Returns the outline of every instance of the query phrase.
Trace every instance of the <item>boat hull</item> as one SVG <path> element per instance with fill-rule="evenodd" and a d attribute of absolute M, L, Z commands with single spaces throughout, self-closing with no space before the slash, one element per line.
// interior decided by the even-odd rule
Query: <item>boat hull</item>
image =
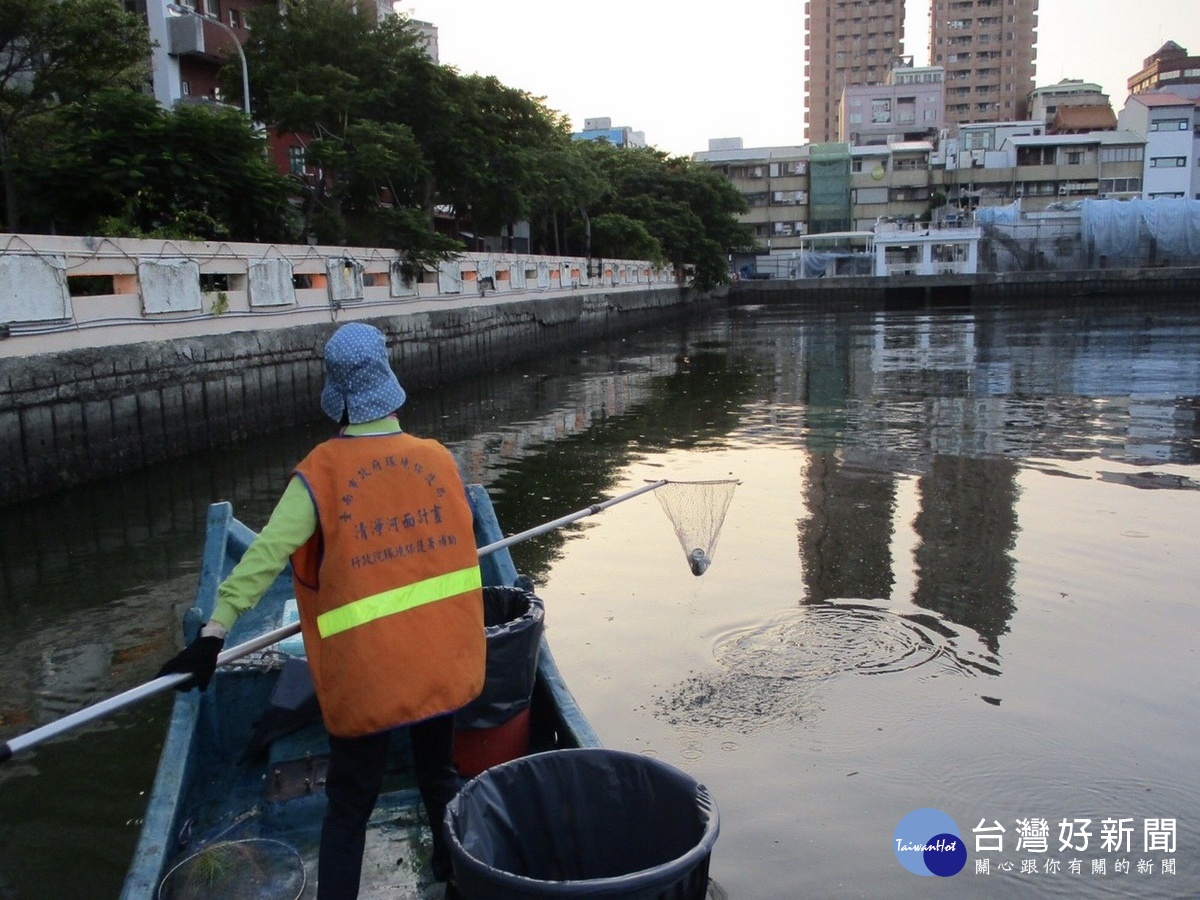
<path fill-rule="evenodd" d="M 204 896 L 194 890 L 197 877 L 210 878 L 211 896 L 221 896 L 224 879 L 268 878 L 281 896 L 315 896 L 316 857 L 324 805 L 323 785 L 329 740 L 318 717 L 275 739 L 263 752 L 250 754 L 256 725 L 270 704 L 290 655 L 273 646 L 219 670 L 206 692 L 177 693 L 140 837 L 123 889 L 122 900 L 151 900 L 191 880 L 188 896 Z M 385 786 L 368 827 L 361 896 L 418 897 L 433 882 L 429 867 L 430 834 L 411 770 L 407 729 L 394 732 Z M 498 731 L 494 743 L 509 742 L 517 752 L 599 746 L 599 741 L 569 691 L 542 636 L 532 696 L 519 741 Z M 189 639 L 212 611 L 218 585 L 242 556 L 256 534 L 236 519 L 228 502 L 210 507 L 196 601 L 184 619 L 184 635 Z M 292 594 L 290 570 L 285 570 L 254 609 L 243 615 L 230 635 L 230 643 L 240 643 L 279 627 Z M 473 484 L 467 489 L 474 509 L 477 545 L 482 547 L 503 537 L 485 489 Z M 506 548 L 480 559 L 485 584 L 512 585 L 518 576 Z"/>

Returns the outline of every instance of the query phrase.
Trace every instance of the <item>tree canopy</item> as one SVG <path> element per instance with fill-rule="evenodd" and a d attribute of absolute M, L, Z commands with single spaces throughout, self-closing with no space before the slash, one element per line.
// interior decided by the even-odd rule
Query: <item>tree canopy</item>
<path fill-rule="evenodd" d="M 12 231 L 21 226 L 20 196 L 15 171 L 20 131 L 39 118 L 106 88 L 122 87 L 133 92 L 139 89 L 148 71 L 151 46 L 145 23 L 110 0 L 5 0 L 0 5 L 0 165 L 4 176 L 5 226 Z"/>
<path fill-rule="evenodd" d="M 299 0 L 249 11 L 250 36 L 244 47 L 255 114 L 281 140 L 303 148 L 305 171 L 281 176 L 266 162 L 263 133 L 235 109 L 185 104 L 167 111 L 139 91 L 150 50 L 145 26 L 111 0 L 5 0 L 0 10 L 0 113 L 0 156 L 6 183 L 6 223 L 14 230 L 25 206 L 29 226 L 46 230 L 250 240 L 302 240 L 398 248 L 414 264 L 444 258 L 485 235 L 501 239 L 512 250 L 516 223 L 528 222 L 530 252 L 612 258 L 645 258 L 689 268 L 698 287 L 710 287 L 725 280 L 728 252 L 753 245 L 749 233 L 735 219 L 745 201 L 720 173 L 659 151 L 573 140 L 566 118 L 532 95 L 485 75 L 463 75 L 430 59 L 416 30 L 400 14 L 376 21 L 350 0 Z M 231 61 L 221 76 L 224 84 L 241 87 L 241 68 Z"/>
<path fill-rule="evenodd" d="M 272 241 L 293 239 L 298 232 L 288 200 L 288 183 L 272 167 L 265 154 L 265 138 L 251 130 L 240 110 L 186 104 L 173 111 L 164 110 L 148 95 L 126 91 L 104 91 L 59 110 L 41 139 L 38 165 L 24 168 L 23 177 L 31 200 L 30 217 L 62 233 Z"/>

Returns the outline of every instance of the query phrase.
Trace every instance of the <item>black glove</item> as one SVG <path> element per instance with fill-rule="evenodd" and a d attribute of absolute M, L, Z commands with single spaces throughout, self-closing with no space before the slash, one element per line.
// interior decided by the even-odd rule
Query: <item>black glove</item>
<path fill-rule="evenodd" d="M 201 691 L 205 690 L 215 672 L 218 656 L 224 645 L 222 638 L 212 636 L 202 637 L 197 638 L 183 650 L 163 665 L 156 677 L 177 673 L 190 673 L 194 677 L 177 685 L 176 690 L 185 691 L 197 686 Z"/>

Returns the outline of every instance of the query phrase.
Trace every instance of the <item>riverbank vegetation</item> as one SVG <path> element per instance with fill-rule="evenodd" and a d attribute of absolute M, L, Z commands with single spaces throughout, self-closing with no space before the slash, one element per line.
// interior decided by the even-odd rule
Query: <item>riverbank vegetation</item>
<path fill-rule="evenodd" d="M 286 7 L 264 7 L 248 12 L 251 34 L 245 46 L 254 124 L 238 109 L 218 104 L 186 104 L 163 110 L 145 92 L 150 43 L 144 22 L 109 0 L 6 0 L 0 25 L 0 136 L 0 157 L 6 184 L 5 230 L 254 241 L 299 241 L 399 248 L 414 266 L 476 247 L 483 235 L 512 250 L 518 223 L 528 223 L 529 253 L 647 259 L 689 268 L 698 287 L 710 287 L 725 280 L 727 252 L 753 245 L 737 218 L 745 200 L 720 174 L 651 148 L 625 148 L 573 139 L 566 118 L 523 90 L 433 62 L 403 15 L 373 22 L 346 0 L 290 0 Z M 225 96 L 241 97 L 241 71 L 236 59 L 221 73 Z M 291 151 L 291 172 L 283 174 L 268 160 L 268 144 Z"/>

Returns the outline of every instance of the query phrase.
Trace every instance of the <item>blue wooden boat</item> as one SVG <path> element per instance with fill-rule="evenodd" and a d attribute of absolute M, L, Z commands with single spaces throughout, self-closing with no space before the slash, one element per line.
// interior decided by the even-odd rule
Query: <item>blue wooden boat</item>
<path fill-rule="evenodd" d="M 256 726 L 275 693 L 290 652 L 303 649 L 297 636 L 218 670 L 207 691 L 176 694 L 161 758 L 138 843 L 121 895 L 124 900 L 176 897 L 315 897 L 316 853 L 324 805 L 322 786 L 328 739 L 318 719 L 274 740 L 260 758 L 244 759 Z M 370 824 L 362 876 L 362 897 L 420 898 L 434 891 L 428 863 L 429 830 L 408 763 L 405 729 L 399 729 L 393 742 L 391 768 Z M 599 742 L 560 675 L 545 639 L 541 636 L 533 694 L 528 711 L 528 752 L 599 746 Z M 228 502 L 211 506 L 196 601 L 184 624 L 187 635 L 211 614 L 218 586 L 256 535 L 235 518 Z M 256 608 L 241 617 L 230 635 L 229 644 L 240 644 L 285 625 L 294 603 L 290 572 L 285 570 Z M 467 490 L 474 509 L 477 545 L 483 547 L 503 538 L 487 492 L 473 484 Z M 514 585 L 518 576 L 507 549 L 500 549 L 480 559 L 485 585 Z"/>

